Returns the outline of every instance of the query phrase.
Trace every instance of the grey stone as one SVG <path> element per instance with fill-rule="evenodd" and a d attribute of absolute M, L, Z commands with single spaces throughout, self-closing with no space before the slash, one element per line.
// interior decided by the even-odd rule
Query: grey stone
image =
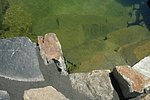
<path fill-rule="evenodd" d="M 2 77 L 7 78 L 11 80 L 24 81 L 44 81 L 43 76 L 39 68 L 39 64 L 36 52 L 36 46 L 35 44 L 31 42 L 31 40 L 25 37 L 15 37 L 17 38 L 4 39 L 0 39 L 0 77 Z"/>
<path fill-rule="evenodd" d="M 0 90 L 0 100 L 10 100 L 10 97 L 8 93 L 7 92 L 7 91 Z"/>
<path fill-rule="evenodd" d="M 64 96 L 64 95 L 59 92 L 54 88 L 51 86 L 46 86 L 48 87 L 40 88 L 30 89 L 25 91 L 24 94 L 24 100 L 70 100 L 68 99 Z"/>
<path fill-rule="evenodd" d="M 90 99 L 97 100 L 111 100 L 113 99 L 113 95 L 114 89 L 111 83 L 110 77 L 109 76 L 110 70 L 94 70 L 94 71 L 87 73 L 77 73 L 71 74 L 69 75 L 72 85 L 73 88 L 78 90 L 79 92 L 84 94 L 88 96 Z"/>

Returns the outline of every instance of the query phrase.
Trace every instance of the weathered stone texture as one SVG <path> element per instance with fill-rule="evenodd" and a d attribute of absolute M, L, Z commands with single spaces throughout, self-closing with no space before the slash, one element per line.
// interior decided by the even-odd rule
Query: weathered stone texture
<path fill-rule="evenodd" d="M 79 73 L 69 74 L 72 85 L 73 88 L 78 90 L 79 92 L 84 94 L 88 96 L 90 98 L 96 100 L 112 100 L 113 96 L 114 88 L 112 86 L 111 81 L 109 77 L 109 75 L 110 71 L 108 70 L 94 70 L 94 71 L 87 73 Z"/>
<path fill-rule="evenodd" d="M 146 57 L 138 62 L 138 63 L 133 66 L 132 68 L 142 74 L 149 78 L 150 78 L 150 56 Z"/>
<path fill-rule="evenodd" d="M 24 100 L 70 100 L 68 99 L 64 96 L 64 95 L 59 92 L 54 88 L 51 86 L 46 86 L 48 87 L 40 88 L 39 88 L 27 90 L 24 92 Z"/>
<path fill-rule="evenodd" d="M 62 54 L 62 52 L 60 44 L 58 39 L 57 38 L 56 34 L 52 33 L 48 33 L 50 34 L 45 34 L 44 38 L 43 36 L 38 36 L 38 42 L 40 49 L 42 53 L 41 54 L 43 59 L 45 59 L 49 61 L 53 59 L 59 60 L 59 58 Z"/>
<path fill-rule="evenodd" d="M 119 84 L 123 94 L 125 98 L 130 98 L 138 96 L 144 93 L 147 85 L 150 81 L 147 77 L 142 74 L 137 72 L 137 71 L 133 69 L 129 66 L 127 65 L 123 65 L 125 66 L 115 66 L 117 67 L 113 70 L 113 74 L 116 79 L 117 80 Z"/>
<path fill-rule="evenodd" d="M 44 81 L 43 76 L 39 68 L 39 64 L 36 52 L 36 45 L 33 43 L 32 43 L 30 39 L 25 37 L 15 37 L 17 38 L 5 39 L 0 39 L 0 77 L 3 77 L 8 78 L 12 80 L 23 81 Z"/>
<path fill-rule="evenodd" d="M 43 36 L 38 36 L 38 42 L 40 50 L 40 52 L 41 56 L 44 61 L 45 65 L 47 65 L 52 62 L 54 61 L 56 63 L 57 67 L 61 69 L 61 74 L 66 75 L 68 74 L 66 70 L 66 67 L 62 51 L 60 43 L 56 35 L 57 34 L 51 33 L 47 33 L 49 34 L 45 34 L 44 38 Z"/>
<path fill-rule="evenodd" d="M 7 91 L 0 90 L 0 100 L 10 100 L 10 97 L 8 93 L 7 92 Z"/>
<path fill-rule="evenodd" d="M 141 100 L 150 100 L 150 93 L 146 95 L 141 98 Z"/>

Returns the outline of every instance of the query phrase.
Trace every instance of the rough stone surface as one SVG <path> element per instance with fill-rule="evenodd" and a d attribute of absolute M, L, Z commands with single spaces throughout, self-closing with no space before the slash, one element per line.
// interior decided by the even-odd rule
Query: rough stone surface
<path fill-rule="evenodd" d="M 47 65 L 53 61 L 54 59 L 55 64 L 56 62 L 57 67 L 61 69 L 61 74 L 66 75 L 68 74 L 66 70 L 66 67 L 62 51 L 60 43 L 56 35 L 57 34 L 51 33 L 47 33 L 49 34 L 45 34 L 44 38 L 43 36 L 38 36 L 38 42 L 40 50 L 40 55 L 41 53 L 42 58 L 44 61 L 45 65 Z"/>
<path fill-rule="evenodd" d="M 112 100 L 113 96 L 114 88 L 112 86 L 111 81 L 109 77 L 109 75 L 110 71 L 108 70 L 94 70 L 94 71 L 87 73 L 79 73 L 69 74 L 72 85 L 73 88 L 78 90 L 79 92 L 84 94 L 88 96 L 90 98 L 96 100 Z"/>
<path fill-rule="evenodd" d="M 8 93 L 7 92 L 7 91 L 0 90 L 0 100 L 10 100 L 10 97 Z"/>
<path fill-rule="evenodd" d="M 146 94 L 148 95 L 142 97 L 141 100 L 150 100 L 150 94 Z"/>
<path fill-rule="evenodd" d="M 23 81 L 42 81 L 44 80 L 40 70 L 39 68 L 39 64 L 37 56 L 35 47 L 37 46 L 35 44 L 31 42 L 31 40 L 25 37 L 16 37 L 18 38 L 4 39 L 0 39 L 0 77 L 8 78 L 12 80 Z"/>
<path fill-rule="evenodd" d="M 147 85 L 150 81 L 149 78 L 148 78 L 140 73 L 139 73 L 135 70 L 130 67 L 130 66 L 125 65 L 123 66 L 115 66 L 117 67 L 113 70 L 113 74 L 116 79 L 118 82 L 123 94 L 125 98 L 130 98 L 138 96 L 144 93 L 145 91 L 146 88 L 147 90 Z"/>
<path fill-rule="evenodd" d="M 150 56 L 149 56 L 147 57 L 146 57 L 133 66 L 132 68 L 142 74 L 148 77 L 149 79 L 150 77 Z"/>
<path fill-rule="evenodd" d="M 69 76 L 65 76 L 61 75 L 60 74 L 57 70 L 56 64 L 52 63 L 46 66 L 43 61 L 40 55 L 39 50 L 38 48 L 37 50 L 38 59 L 39 63 L 40 69 L 42 73 L 45 80 L 44 81 L 34 82 L 28 82 L 11 80 L 3 77 L 0 77 L 0 90 L 4 90 L 8 91 L 8 92 L 10 96 L 11 100 L 23 100 L 24 91 L 27 90 L 35 88 L 41 88 L 49 86 L 52 86 L 57 90 L 62 93 L 65 97 L 70 99 L 71 100 L 91 100 L 84 95 L 79 93 L 75 90 L 72 88 L 71 83 L 69 79 Z"/>
<path fill-rule="evenodd" d="M 27 90 L 24 92 L 24 100 L 70 100 L 68 99 L 64 96 L 64 95 L 59 92 L 54 88 L 51 86 L 46 86 L 48 87 L 40 88 L 39 88 Z"/>

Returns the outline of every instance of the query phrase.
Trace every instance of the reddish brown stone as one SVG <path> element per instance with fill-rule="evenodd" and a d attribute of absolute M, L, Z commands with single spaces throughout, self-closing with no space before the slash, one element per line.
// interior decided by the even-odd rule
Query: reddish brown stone
<path fill-rule="evenodd" d="M 135 71 L 130 67 L 126 66 L 118 66 L 117 69 L 118 72 L 125 77 L 129 79 L 130 79 L 131 83 L 131 87 L 132 87 L 134 91 L 143 91 L 140 89 L 144 88 L 144 84 L 146 81 L 144 79 L 143 75 L 142 75 L 139 73 Z"/>
<path fill-rule="evenodd" d="M 59 67 L 61 70 L 61 74 L 66 75 L 68 74 L 66 70 L 66 66 L 65 64 L 63 55 L 60 43 L 56 35 L 57 34 L 51 33 L 47 33 L 49 34 L 45 34 L 44 38 L 43 36 L 38 36 L 38 42 L 40 50 L 40 52 L 41 56 L 44 61 L 45 65 L 47 65 L 53 61 L 54 60 L 58 68 Z"/>
<path fill-rule="evenodd" d="M 44 38 L 43 36 L 38 36 L 38 43 L 41 50 L 40 50 L 42 58 L 45 59 L 47 59 L 49 62 L 52 58 L 53 59 L 59 60 L 60 57 L 62 52 L 61 49 L 61 47 L 58 39 L 57 38 L 56 34 L 52 33 L 48 33 L 50 34 L 45 34 Z"/>
<path fill-rule="evenodd" d="M 150 83 L 150 79 L 142 74 L 133 69 L 132 68 L 132 67 L 125 65 L 123 66 L 117 66 L 113 71 L 113 73 L 121 88 L 123 93 L 126 98 L 133 97 L 137 96 L 144 93 L 145 89 L 147 88 L 147 84 Z"/>

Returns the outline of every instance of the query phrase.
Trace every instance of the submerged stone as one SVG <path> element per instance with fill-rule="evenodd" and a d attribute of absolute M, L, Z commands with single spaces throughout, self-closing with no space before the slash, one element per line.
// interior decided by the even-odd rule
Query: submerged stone
<path fill-rule="evenodd" d="M 8 93 L 7 92 L 7 91 L 0 90 L 0 100 L 10 100 L 10 97 Z"/>
<path fill-rule="evenodd" d="M 4 39 L 0 39 L 0 77 L 8 78 L 8 79 L 20 81 L 44 81 L 43 76 L 39 68 L 39 64 L 38 59 L 36 52 L 36 46 L 35 44 L 31 42 L 31 40 L 25 37 L 15 37 L 17 38 Z"/>

